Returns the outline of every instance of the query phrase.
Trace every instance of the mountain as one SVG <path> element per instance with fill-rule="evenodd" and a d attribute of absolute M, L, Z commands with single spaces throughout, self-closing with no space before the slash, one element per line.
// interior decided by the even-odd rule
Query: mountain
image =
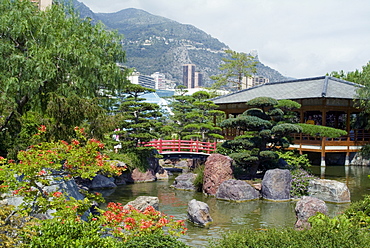
<path fill-rule="evenodd" d="M 94 13 L 82 3 L 75 0 L 74 4 L 77 10 L 80 11 L 82 17 L 90 17 L 94 22 L 99 21 L 103 23 L 110 29 L 116 30 L 124 36 L 123 43 L 127 56 L 126 66 L 136 68 L 136 70 L 144 74 L 149 75 L 155 72 L 160 72 L 165 74 L 168 79 L 180 82 L 182 81 L 182 65 L 191 63 L 196 65 L 196 69 L 203 73 L 207 85 L 212 84 L 208 76 L 220 74 L 219 67 L 225 54 L 222 50 L 230 48 L 227 45 L 201 30 L 191 25 L 186 24 L 182 24 L 164 17 L 153 15 L 143 10 L 131 8 L 122 10 L 115 13 Z M 257 69 L 257 75 L 269 78 L 272 81 L 278 81 L 287 79 L 278 72 L 259 62 Z"/>

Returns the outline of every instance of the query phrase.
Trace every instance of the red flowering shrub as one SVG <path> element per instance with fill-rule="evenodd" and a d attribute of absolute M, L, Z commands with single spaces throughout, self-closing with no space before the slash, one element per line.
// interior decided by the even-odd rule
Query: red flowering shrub
<path fill-rule="evenodd" d="M 122 238 L 124 241 L 136 236 L 142 236 L 150 234 L 166 234 L 178 236 L 185 233 L 186 231 L 184 220 L 174 220 L 172 215 L 169 217 L 149 206 L 143 211 L 141 211 L 131 206 L 125 208 L 119 203 L 110 202 L 107 207 L 107 210 L 102 212 L 102 216 L 101 217 L 106 226 L 112 229 L 115 236 Z"/>

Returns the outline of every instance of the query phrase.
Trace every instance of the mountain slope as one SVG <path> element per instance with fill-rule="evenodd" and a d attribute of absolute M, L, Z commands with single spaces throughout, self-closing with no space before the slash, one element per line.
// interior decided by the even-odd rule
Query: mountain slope
<path fill-rule="evenodd" d="M 192 63 L 196 65 L 196 69 L 202 72 L 206 81 L 210 84 L 209 76 L 219 74 L 219 67 L 222 61 L 221 58 L 226 55 L 222 51 L 229 48 L 228 46 L 201 30 L 191 25 L 182 24 L 166 18 L 154 15 L 142 10 L 131 8 L 122 10 L 115 13 L 89 13 L 84 5 L 80 2 L 78 8 L 84 12 L 80 15 L 84 17 L 89 16 L 95 21 L 99 20 L 103 22 L 108 28 L 118 30 L 118 32 L 124 35 L 123 44 L 127 54 L 126 66 L 136 68 L 139 72 L 149 75 L 155 72 L 160 72 L 165 73 L 167 78 L 180 82 L 182 81 L 182 64 Z M 272 81 L 285 80 L 286 78 L 276 71 L 259 63 L 257 69 L 259 76 L 267 77 Z"/>

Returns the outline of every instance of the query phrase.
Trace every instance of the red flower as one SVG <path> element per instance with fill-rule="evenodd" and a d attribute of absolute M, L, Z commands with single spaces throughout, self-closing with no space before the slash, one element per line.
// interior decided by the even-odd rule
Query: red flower
<path fill-rule="evenodd" d="M 62 194 L 62 192 L 56 191 L 58 192 L 54 192 L 53 195 L 55 197 L 60 197 Z"/>
<path fill-rule="evenodd" d="M 44 125 L 42 125 L 37 129 L 41 132 L 46 132 L 46 126 Z"/>

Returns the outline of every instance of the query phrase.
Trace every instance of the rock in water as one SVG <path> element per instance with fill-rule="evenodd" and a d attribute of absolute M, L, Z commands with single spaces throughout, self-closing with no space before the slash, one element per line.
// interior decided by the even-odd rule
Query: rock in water
<path fill-rule="evenodd" d="M 204 172 L 203 187 L 203 192 L 207 194 L 214 195 L 216 194 L 217 190 L 221 183 L 225 181 L 233 178 L 232 164 L 232 160 L 230 157 L 219 154 L 211 154 L 208 158 L 205 164 Z"/>
<path fill-rule="evenodd" d="M 196 225 L 201 226 L 203 227 L 208 225 L 213 221 L 209 213 L 209 208 L 207 204 L 203 202 L 192 199 L 188 204 L 188 208 L 187 212 L 188 220 Z"/>
<path fill-rule="evenodd" d="M 328 210 L 327 206 L 324 201 L 317 198 L 313 197 L 304 196 L 302 199 L 297 202 L 295 209 L 297 220 L 295 224 L 295 228 L 300 229 L 304 229 L 309 228 L 311 227 L 309 222 L 308 221 L 309 217 L 316 215 L 319 212 L 324 214 L 328 214 Z"/>
<path fill-rule="evenodd" d="M 130 205 L 135 208 L 141 211 L 143 211 L 149 206 L 153 206 L 158 212 L 159 208 L 159 199 L 158 197 L 148 196 L 140 196 L 135 199 L 135 200 L 128 203 L 123 207 L 126 209 L 128 209 L 129 204 Z"/>
<path fill-rule="evenodd" d="M 255 200 L 260 198 L 260 193 L 253 187 L 246 182 L 241 180 L 229 179 L 231 180 L 224 181 L 219 187 L 216 193 L 216 198 L 218 199 L 234 201 L 242 201 Z"/>
<path fill-rule="evenodd" d="M 264 199 L 276 201 L 286 201 L 290 200 L 290 195 L 292 176 L 289 170 L 275 169 L 271 170 L 268 170 L 265 174 L 262 183 L 261 192 Z"/>
<path fill-rule="evenodd" d="M 311 180 L 308 187 L 308 191 L 309 195 L 317 198 L 322 200 L 326 202 L 343 203 L 349 203 L 351 202 L 350 197 L 350 192 L 346 184 L 334 180 L 322 179 L 317 179 L 315 180 Z"/>
<path fill-rule="evenodd" d="M 197 175 L 193 173 L 184 173 L 186 174 L 182 174 L 175 178 L 175 180 L 172 186 L 170 186 L 176 189 L 186 190 L 191 191 L 195 191 L 196 189 L 196 188 L 193 183 Z"/>

